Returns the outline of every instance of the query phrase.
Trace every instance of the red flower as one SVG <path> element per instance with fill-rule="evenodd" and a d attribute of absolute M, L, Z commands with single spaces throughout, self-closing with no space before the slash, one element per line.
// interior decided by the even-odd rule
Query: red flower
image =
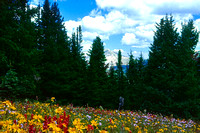
<path fill-rule="evenodd" d="M 57 117 L 55 115 L 53 118 L 53 121 L 56 121 L 57 119 Z"/>
<path fill-rule="evenodd" d="M 48 124 L 51 123 L 51 117 L 49 116 L 48 120 Z"/>
<path fill-rule="evenodd" d="M 33 119 L 34 114 L 31 114 L 31 119 Z"/>
<path fill-rule="evenodd" d="M 94 130 L 94 127 L 91 125 L 88 125 L 88 129 L 87 127 L 88 131 L 90 131 Z"/>
<path fill-rule="evenodd" d="M 24 114 L 24 116 L 27 120 L 27 114 Z"/>

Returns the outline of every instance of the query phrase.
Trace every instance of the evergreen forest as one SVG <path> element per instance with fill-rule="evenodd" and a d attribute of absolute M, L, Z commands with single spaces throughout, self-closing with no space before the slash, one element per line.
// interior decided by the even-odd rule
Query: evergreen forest
<path fill-rule="evenodd" d="M 68 34 L 63 23 L 64 19 L 61 15 L 57 2 L 51 3 L 47 0 L 36 8 L 31 8 L 27 0 L 1 0 L 0 3 L 0 86 L 0 100 L 8 99 L 12 100 L 21 99 L 36 99 L 36 97 L 41 101 L 45 101 L 55 96 L 57 104 L 65 105 L 71 103 L 75 106 L 84 106 L 97 107 L 101 106 L 107 109 L 118 109 L 120 96 L 124 97 L 124 110 L 138 110 L 164 114 L 165 115 L 184 118 L 188 119 L 190 118 L 200 120 L 200 71 L 199 65 L 200 61 L 195 55 L 195 49 L 198 42 L 199 33 L 194 26 L 193 20 L 183 23 L 179 33 L 177 29 L 172 15 L 167 15 L 161 19 L 159 23 L 155 23 L 156 30 L 154 32 L 153 41 L 149 49 L 149 57 L 145 65 L 142 53 L 138 59 L 134 57 L 131 50 L 129 56 L 129 63 L 126 71 L 123 71 L 122 64 L 122 54 L 120 49 L 118 53 L 118 61 L 113 64 L 106 64 L 106 59 L 103 42 L 99 36 L 94 38 L 91 49 L 88 52 L 89 60 L 86 60 L 84 53 L 82 51 L 82 30 L 81 26 L 77 27 L 72 34 Z"/>

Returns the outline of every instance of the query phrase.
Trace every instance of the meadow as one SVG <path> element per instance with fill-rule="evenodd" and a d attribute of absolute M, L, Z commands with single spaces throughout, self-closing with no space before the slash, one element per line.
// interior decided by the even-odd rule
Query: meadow
<path fill-rule="evenodd" d="M 173 115 L 169 116 L 163 116 L 160 114 L 152 114 L 147 112 L 124 110 L 107 110 L 102 107 L 97 108 L 87 107 L 75 107 L 71 104 L 66 106 L 60 106 L 55 103 L 55 99 L 53 96 L 50 103 L 42 103 L 38 101 L 31 102 L 27 100 L 23 102 L 13 102 L 8 100 L 4 101 L 0 101 L 0 133 L 28 133 L 67 133 L 181 133 L 200 132 L 200 125 L 195 122 L 191 120 L 177 119 L 173 118 Z"/>

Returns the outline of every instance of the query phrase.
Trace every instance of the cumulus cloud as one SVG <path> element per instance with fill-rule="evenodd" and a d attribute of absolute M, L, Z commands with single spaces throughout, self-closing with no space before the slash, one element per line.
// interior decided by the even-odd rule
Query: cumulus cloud
<path fill-rule="evenodd" d="M 139 39 L 137 39 L 135 34 L 133 33 L 125 33 L 125 34 L 122 38 L 122 44 L 128 45 L 137 44 L 139 43 Z"/>
<path fill-rule="evenodd" d="M 114 9 L 125 10 L 130 10 L 135 13 L 138 14 L 142 15 L 143 14 L 155 14 L 164 15 L 167 13 L 199 13 L 200 9 L 200 7 L 199 9 L 200 3 L 196 0 L 189 0 L 191 1 L 185 0 L 138 0 L 118 0 L 117 2 L 114 0 L 96 0 L 96 2 L 99 8 L 105 9 L 116 8 Z"/>
<path fill-rule="evenodd" d="M 197 2 L 197 0 L 147 0 L 118 0 L 116 3 L 116 0 L 95 0 L 98 7 L 97 9 L 93 9 L 88 16 L 86 16 L 77 21 L 70 20 L 65 22 L 65 27 L 70 35 L 80 24 L 83 29 L 83 37 L 84 43 L 83 43 L 86 47 L 83 49 L 88 49 L 89 45 L 90 44 L 86 42 L 92 42 L 98 35 L 104 41 L 109 40 L 110 36 L 117 34 L 122 35 L 121 44 L 130 46 L 133 48 L 144 48 L 142 49 L 148 48 L 153 41 L 154 32 L 156 29 L 154 24 L 159 23 L 161 18 L 165 17 L 166 13 L 170 14 L 171 12 L 174 17 L 176 26 L 180 32 L 181 28 L 181 23 L 186 22 L 190 19 L 193 19 L 193 14 L 200 12 L 200 2 Z M 200 30 L 200 19 L 193 21 L 198 30 Z M 199 43 L 197 47 L 200 47 Z"/>
<path fill-rule="evenodd" d="M 82 23 L 85 28 L 90 30 L 93 31 L 99 31 L 100 33 L 109 32 L 113 30 L 114 28 L 114 27 L 110 22 L 106 21 L 105 17 L 101 16 L 91 17 L 92 16 L 87 16 L 82 19 Z"/>
<path fill-rule="evenodd" d="M 98 9 L 94 9 L 91 11 L 89 16 L 95 17 L 96 16 L 101 16 L 102 14 L 101 10 L 97 8 Z"/>
<path fill-rule="evenodd" d="M 83 52 L 87 52 L 90 48 L 91 49 L 92 44 L 93 42 L 92 41 L 88 41 L 87 39 L 87 41 L 83 40 L 83 43 L 82 41 L 81 45 L 83 48 L 82 47 Z"/>
<path fill-rule="evenodd" d="M 109 36 L 105 35 L 98 34 L 97 32 L 90 32 L 86 31 L 82 33 L 83 37 L 83 39 L 88 40 L 94 40 L 98 35 L 100 37 L 102 41 L 108 40 L 109 38 Z"/>
<path fill-rule="evenodd" d="M 77 21 L 70 20 L 65 22 L 64 21 L 64 25 L 67 30 L 68 33 L 71 34 L 76 31 L 76 29 L 80 24 L 81 26 L 81 22 Z"/>

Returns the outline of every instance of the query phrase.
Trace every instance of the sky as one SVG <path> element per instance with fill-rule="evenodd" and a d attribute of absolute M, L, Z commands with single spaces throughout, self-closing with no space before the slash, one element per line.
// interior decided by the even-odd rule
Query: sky
<path fill-rule="evenodd" d="M 190 19 L 194 19 L 194 24 L 197 30 L 200 31 L 200 4 L 199 0 L 50 0 L 50 3 L 57 2 L 62 16 L 64 17 L 64 24 L 66 28 L 69 36 L 80 24 L 82 27 L 83 40 L 82 44 L 83 48 L 83 52 L 87 52 L 91 47 L 93 41 L 98 35 L 104 44 L 104 48 L 109 50 L 116 51 L 121 50 L 123 55 L 128 56 L 131 50 L 135 58 L 139 57 L 140 53 L 142 52 L 144 58 L 148 59 L 149 49 L 153 41 L 154 31 L 156 31 L 155 24 L 160 22 L 161 17 L 162 19 L 167 14 L 172 14 L 174 18 L 176 27 L 180 33 L 181 29 L 181 24 L 186 22 Z M 45 0 L 30 0 L 30 5 L 37 5 L 39 2 L 42 6 Z M 195 49 L 200 51 L 200 41 Z"/>

